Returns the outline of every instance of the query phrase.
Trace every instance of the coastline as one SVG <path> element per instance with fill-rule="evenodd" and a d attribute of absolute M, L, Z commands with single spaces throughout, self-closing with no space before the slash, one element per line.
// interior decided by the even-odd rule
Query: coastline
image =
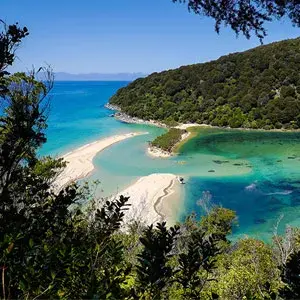
<path fill-rule="evenodd" d="M 288 129 L 282 128 L 278 129 L 274 128 L 275 129 L 253 128 L 246 128 L 240 127 L 236 128 L 232 128 L 228 126 L 224 127 L 221 127 L 203 123 L 181 123 L 173 127 L 180 129 L 186 130 L 187 128 L 194 127 L 203 127 L 220 129 L 237 130 L 253 131 L 274 132 L 300 132 L 300 128 L 298 129 Z M 110 110 L 116 111 L 115 118 L 121 121 L 122 122 L 128 123 L 132 123 L 157 126 L 164 128 L 169 128 L 171 127 L 159 121 L 153 120 L 145 121 L 147 120 L 145 120 L 129 116 L 128 114 L 122 112 L 121 108 L 118 106 L 109 104 L 108 102 L 105 106 L 105 107 Z"/>
<path fill-rule="evenodd" d="M 161 148 L 148 145 L 146 150 L 148 155 L 149 156 L 153 158 L 168 158 L 172 156 L 174 154 L 171 152 L 169 152 L 161 149 Z"/>
<path fill-rule="evenodd" d="M 114 144 L 133 137 L 148 133 L 137 132 L 133 132 L 124 134 L 112 136 L 87 144 L 68 153 L 62 156 L 67 165 L 64 169 L 61 174 L 58 175 L 53 185 L 55 191 L 59 191 L 66 186 L 71 183 L 84 178 L 91 174 L 94 169 L 93 160 L 96 154 L 100 152 Z"/>
<path fill-rule="evenodd" d="M 125 215 L 124 222 L 126 224 L 130 223 L 133 219 L 139 220 L 146 225 L 150 225 L 157 222 L 166 221 L 169 226 L 176 223 L 181 201 L 181 187 L 176 175 L 168 173 L 155 173 L 150 175 L 142 177 L 125 189 L 114 196 L 114 198 L 122 195 L 129 198 L 129 202 L 130 206 L 128 211 Z"/>
<path fill-rule="evenodd" d="M 182 188 L 178 180 L 178 176 L 166 173 L 155 173 L 150 175 L 141 177 L 122 191 L 110 197 L 115 198 L 121 195 L 130 197 L 129 202 L 131 206 L 124 219 L 125 224 L 129 222 L 133 219 L 140 219 L 144 224 L 149 225 L 158 222 L 166 221 L 170 225 L 177 223 L 177 217 L 180 212 L 179 210 L 181 202 L 181 192 Z M 53 191 L 58 192 L 63 188 L 71 183 L 84 178 L 91 174 L 94 169 L 93 160 L 96 154 L 100 152 L 114 144 L 135 136 L 146 134 L 141 132 L 133 132 L 124 134 L 111 136 L 85 145 L 65 154 L 61 157 L 67 162 L 66 168 L 57 177 L 53 185 Z"/>
<path fill-rule="evenodd" d="M 115 197 L 119 195 L 130 196 L 129 202 L 131 206 L 129 214 L 125 216 L 127 222 L 135 217 L 139 218 L 148 225 L 157 222 L 166 221 L 169 223 L 176 222 L 178 210 L 181 204 L 180 191 L 183 190 L 175 174 L 160 174 L 154 173 L 140 178 L 134 183 L 119 193 L 114 196 Z M 92 161 L 95 155 L 113 144 L 137 135 L 144 134 L 139 132 L 113 136 L 105 138 L 83 146 L 73 151 L 68 153 L 63 156 L 64 160 L 67 161 L 67 168 L 58 176 L 54 185 L 54 190 L 59 190 L 71 182 L 81 179 L 87 176 L 95 169 Z M 189 131 L 182 134 L 181 141 L 174 146 L 172 151 L 174 151 L 189 139 L 193 137 L 197 127 L 215 128 L 212 126 L 204 124 L 187 123 L 178 125 L 175 127 Z M 151 121 L 151 125 L 156 125 Z"/>
<path fill-rule="evenodd" d="M 281 129 L 245 128 L 238 128 L 224 127 L 214 126 L 209 124 L 191 123 L 182 123 L 173 127 L 183 130 L 187 130 L 187 133 L 183 134 L 180 141 L 173 146 L 171 151 L 166 151 L 156 147 L 148 145 L 146 151 L 147 155 L 153 158 L 161 158 L 165 159 L 175 155 L 183 144 L 185 144 L 189 139 L 193 138 L 196 134 L 193 130 L 193 128 L 211 128 L 227 130 L 236 130 L 270 132 L 299 132 L 300 129 L 287 129 L 281 128 Z M 172 128 L 161 122 L 154 120 L 145 120 L 134 117 L 132 117 L 127 114 L 122 112 L 121 107 L 108 103 L 104 106 L 110 110 L 115 111 L 114 117 L 118 120 L 125 123 L 132 124 L 137 124 L 150 125 L 159 127 L 164 128 Z"/>
<path fill-rule="evenodd" d="M 122 122 L 130 124 L 135 124 L 150 125 L 159 127 L 163 128 L 167 128 L 169 127 L 165 124 L 161 122 L 153 120 L 144 120 L 136 117 L 132 117 L 127 114 L 122 112 L 120 107 L 115 105 L 112 105 L 108 103 L 105 106 L 106 108 L 110 110 L 115 111 L 114 118 Z"/>
<path fill-rule="evenodd" d="M 148 125 L 156 126 L 159 127 L 164 128 L 168 128 L 166 127 L 168 126 L 163 123 L 153 120 L 145 120 L 134 117 L 130 117 L 130 116 L 126 114 L 121 112 L 116 112 L 118 113 L 115 113 L 114 117 L 118 120 L 125 123 Z"/>
<path fill-rule="evenodd" d="M 227 130 L 255 131 L 266 132 L 300 132 L 300 129 L 287 129 L 281 128 L 281 129 L 245 128 L 241 128 L 222 127 L 214 126 L 209 124 L 191 123 L 182 123 L 173 127 L 180 129 L 188 131 L 188 134 L 183 134 L 181 140 L 173 146 L 171 151 L 166 151 L 157 147 L 149 145 L 146 150 L 147 155 L 153 158 L 161 158 L 165 159 L 175 155 L 178 151 L 189 139 L 193 138 L 197 134 L 193 130 L 193 128 L 211 128 Z M 149 125 L 165 128 L 172 128 L 161 122 L 153 120 L 145 121 L 145 120 L 133 117 L 121 112 L 121 108 L 117 106 L 112 105 L 108 103 L 105 107 L 111 110 L 118 111 L 114 116 L 116 119 L 126 123 L 131 123 Z"/>

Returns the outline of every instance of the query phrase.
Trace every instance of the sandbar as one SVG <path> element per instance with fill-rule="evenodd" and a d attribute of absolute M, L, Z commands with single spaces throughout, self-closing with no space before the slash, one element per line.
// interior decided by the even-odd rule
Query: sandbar
<path fill-rule="evenodd" d="M 148 133 L 138 132 L 129 133 L 111 136 L 91 143 L 87 144 L 64 155 L 62 157 L 67 163 L 66 167 L 63 171 L 56 179 L 53 185 L 54 186 L 54 190 L 58 191 L 70 183 L 86 177 L 91 174 L 94 169 L 93 160 L 97 153 L 101 152 L 108 147 L 114 144 L 133 137 Z"/>
<path fill-rule="evenodd" d="M 176 128 L 180 129 L 185 130 L 191 127 L 213 127 L 210 125 L 205 124 L 191 123 L 185 123 L 183 124 L 178 125 L 174 128 Z"/>
<path fill-rule="evenodd" d="M 129 210 L 126 212 L 124 220 L 125 224 L 129 223 L 133 220 L 138 220 L 146 225 L 150 225 L 157 222 L 167 221 L 168 225 L 172 225 L 177 221 L 177 217 L 180 210 L 181 194 L 182 187 L 178 180 L 176 175 L 165 173 L 156 173 L 139 178 L 136 182 L 124 190 L 118 193 L 115 197 L 122 195 L 126 197 L 130 197 L 128 202 L 130 205 Z"/>

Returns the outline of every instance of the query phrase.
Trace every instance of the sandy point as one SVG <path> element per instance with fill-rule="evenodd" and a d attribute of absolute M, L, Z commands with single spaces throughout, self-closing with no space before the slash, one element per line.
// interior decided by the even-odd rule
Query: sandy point
<path fill-rule="evenodd" d="M 123 196 L 129 197 L 130 209 L 126 212 L 124 222 L 129 223 L 133 220 L 139 220 L 147 225 L 149 225 L 158 222 L 167 221 L 168 225 L 172 225 L 177 221 L 178 215 L 181 210 L 181 205 L 183 185 L 180 184 L 177 176 L 173 174 L 162 174 L 157 173 L 139 178 L 136 182 L 113 197 Z"/>
<path fill-rule="evenodd" d="M 148 134 L 147 132 L 132 132 L 123 134 L 111 136 L 85 145 L 66 154 L 61 157 L 66 161 L 67 165 L 63 171 L 57 178 L 53 185 L 55 191 L 57 191 L 74 181 L 87 177 L 94 169 L 93 160 L 96 154 L 100 152 L 114 144 L 122 141 L 139 135 Z"/>

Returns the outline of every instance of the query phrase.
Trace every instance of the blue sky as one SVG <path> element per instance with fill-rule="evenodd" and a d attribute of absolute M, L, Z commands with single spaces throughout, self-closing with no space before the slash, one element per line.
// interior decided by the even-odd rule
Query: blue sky
<path fill-rule="evenodd" d="M 242 36 L 237 37 L 230 29 L 222 28 L 220 35 L 214 32 L 214 20 L 189 13 L 183 4 L 174 4 L 169 0 L 53 0 L 49 1 L 33 0 L 0 0 L 0 17 L 8 23 L 18 21 L 22 25 L 26 25 L 30 31 L 30 35 L 18 51 L 18 58 L 12 71 L 17 71 L 41 66 L 46 63 L 51 64 L 56 72 L 85 73 L 95 72 L 102 73 L 135 72 L 149 73 L 177 67 L 184 65 L 215 59 L 222 55 L 238 51 L 242 51 L 259 45 L 258 39 L 254 36 L 248 41 Z M 292 27 L 288 21 L 281 21 L 267 25 L 268 33 L 265 43 L 299 36 L 300 29 Z"/>

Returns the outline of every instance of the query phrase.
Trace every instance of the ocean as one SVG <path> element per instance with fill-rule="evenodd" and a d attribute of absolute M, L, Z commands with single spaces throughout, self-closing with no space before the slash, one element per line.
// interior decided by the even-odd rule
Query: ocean
<path fill-rule="evenodd" d="M 237 211 L 239 225 L 234 228 L 232 239 L 248 236 L 270 240 L 278 220 L 282 217 L 278 227 L 279 234 L 285 230 L 286 225 L 300 226 L 300 133 L 290 133 L 211 129 L 201 129 L 196 136 L 182 147 L 178 156 L 167 159 L 153 159 L 146 155 L 147 143 L 165 131 L 164 129 L 146 125 L 128 124 L 115 120 L 104 106 L 112 95 L 121 87 L 126 86 L 129 82 L 56 82 L 51 95 L 51 109 L 48 117 L 47 142 L 40 151 L 40 155 L 48 155 L 59 156 L 85 144 L 111 135 L 135 131 L 142 131 L 148 134 L 135 137 L 114 145 L 100 153 L 93 159 L 96 169 L 87 181 L 100 180 L 99 195 L 104 197 L 121 190 L 133 182 L 139 177 L 159 172 L 179 174 L 188 179 L 185 188 L 182 213 L 177 219 L 182 220 L 194 210 L 200 217 L 204 212 L 203 206 L 220 205 Z"/>

